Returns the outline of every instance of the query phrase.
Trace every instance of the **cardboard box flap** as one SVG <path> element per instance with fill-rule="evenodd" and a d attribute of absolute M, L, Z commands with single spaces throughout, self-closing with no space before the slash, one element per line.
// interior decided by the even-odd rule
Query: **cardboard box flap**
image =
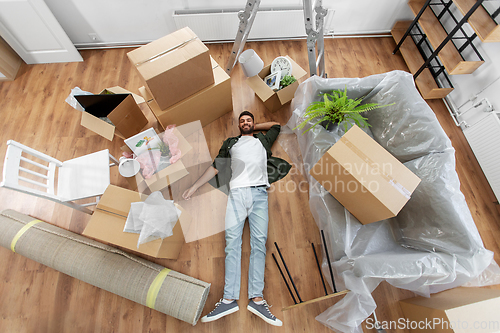
<path fill-rule="evenodd" d="M 142 113 L 135 101 L 130 93 L 125 100 L 116 107 L 108 116 L 108 117 L 122 135 L 126 138 L 133 136 L 140 132 L 143 127 L 147 125 L 147 118 L 144 117 L 140 118 L 137 117 L 138 112 Z"/>
<path fill-rule="evenodd" d="M 113 87 L 107 88 L 100 92 L 100 94 L 131 94 L 134 99 L 137 105 L 145 102 L 144 98 L 123 88 L 119 86 L 115 86 Z"/>
<path fill-rule="evenodd" d="M 117 186 L 109 185 L 105 191 L 103 195 L 96 206 L 96 210 L 98 210 L 114 214 L 122 217 L 127 218 L 130 207 L 130 202 L 135 202 L 144 201 L 147 197 L 147 196 L 138 192 L 126 190 Z"/>
<path fill-rule="evenodd" d="M 308 73 L 303 69 L 292 59 L 287 55 L 285 57 L 290 60 L 290 61 L 292 65 L 292 74 L 297 80 L 297 81 L 286 87 L 276 92 L 281 104 L 284 104 L 292 99 L 293 99 L 295 92 L 299 85 L 298 80 L 300 79 Z"/>
<path fill-rule="evenodd" d="M 294 96 L 295 92 L 299 85 L 297 81 L 284 88 L 277 91 L 276 93 L 280 102 L 282 105 L 291 100 Z"/>
<path fill-rule="evenodd" d="M 106 117 L 130 95 L 128 94 L 115 94 L 107 95 L 109 94 L 102 95 L 78 95 L 74 97 L 79 102 L 86 112 L 90 113 L 96 117 Z"/>
<path fill-rule="evenodd" d="M 192 30 L 187 27 L 185 27 L 144 46 L 132 51 L 127 54 L 132 63 L 138 68 L 145 80 L 148 80 L 158 75 L 158 66 L 166 70 L 173 68 L 188 60 L 197 56 L 201 53 L 208 51 L 208 48 L 203 44 Z"/>
<path fill-rule="evenodd" d="M 115 132 L 115 126 L 112 125 L 86 112 L 82 112 L 81 125 L 90 130 L 102 136 L 112 142 Z"/>
<path fill-rule="evenodd" d="M 263 78 L 268 75 L 270 70 L 270 66 L 266 66 L 258 75 L 251 77 L 247 78 L 246 82 L 260 99 L 264 102 L 273 96 L 275 92 L 263 81 Z"/>

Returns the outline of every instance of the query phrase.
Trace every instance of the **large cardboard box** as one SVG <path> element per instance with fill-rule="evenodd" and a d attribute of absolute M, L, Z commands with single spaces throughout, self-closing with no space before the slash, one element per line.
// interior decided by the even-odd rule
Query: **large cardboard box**
<path fill-rule="evenodd" d="M 246 82 L 263 102 L 267 109 L 274 112 L 293 99 L 296 90 L 299 84 L 298 80 L 305 76 L 308 73 L 296 63 L 287 55 L 286 57 L 292 62 L 292 74 L 297 80 L 296 82 L 282 89 L 275 92 L 264 82 L 264 78 L 271 73 L 271 65 L 265 66 L 258 75 L 247 78 Z"/>
<path fill-rule="evenodd" d="M 474 288 L 470 288 L 460 287 L 434 294 L 430 298 L 422 297 L 413 298 L 400 301 L 401 307 L 406 318 L 405 325 L 410 331 L 427 332 L 485 333 L 492 332 L 500 332 L 500 290 L 496 289 Z"/>
<path fill-rule="evenodd" d="M 202 126 L 205 126 L 232 110 L 233 108 L 230 76 L 217 63 L 213 58 L 211 61 L 215 81 L 212 85 L 190 96 L 176 104 L 166 109 L 162 109 L 158 104 L 153 96 L 145 87 L 139 88 L 140 92 L 145 99 L 152 112 L 157 119 L 160 125 L 164 128 L 169 125 L 174 124 L 178 126 L 200 120 Z"/>
<path fill-rule="evenodd" d="M 145 254 L 157 258 L 177 259 L 185 241 L 181 226 L 181 223 L 189 224 L 191 218 L 188 213 L 184 210 L 180 206 L 176 205 L 182 212 L 178 220 L 173 229 L 173 235 L 162 240 L 158 239 L 147 243 L 141 244 L 137 250 L 137 245 L 139 234 L 123 232 L 128 213 L 132 202 L 144 201 L 146 197 L 137 192 L 122 188 L 113 185 L 109 185 L 99 202 L 88 224 L 82 234 L 93 239 L 118 246 L 129 251 Z"/>
<path fill-rule="evenodd" d="M 143 127 L 147 125 L 148 121 L 144 114 L 137 104 L 145 103 L 143 98 L 120 87 L 105 88 L 99 95 L 116 94 L 127 94 L 128 96 L 124 95 L 120 103 L 113 109 L 105 108 L 108 106 L 104 104 L 102 112 L 107 113 L 107 118 L 109 118 L 113 125 L 95 116 L 88 112 L 82 112 L 81 125 L 111 141 L 115 135 L 123 139 L 134 135 L 140 132 Z"/>
<path fill-rule="evenodd" d="M 334 144 L 310 170 L 311 175 L 363 224 L 371 223 L 396 216 L 410 198 L 411 194 L 420 182 L 420 179 L 368 135 L 357 126 L 353 126 L 338 142 Z"/>
<path fill-rule="evenodd" d="M 132 190 L 137 190 L 143 192 L 148 188 L 152 193 L 153 191 L 160 191 L 189 174 L 181 159 L 194 148 L 189 143 L 176 127 L 173 132 L 179 140 L 177 148 L 181 151 L 181 159 L 162 170 L 161 170 L 147 179 L 143 177 L 140 171 L 136 176 L 127 178 Z M 129 147 L 126 146 L 121 147 L 122 150 L 127 152 L 132 152 Z"/>
<path fill-rule="evenodd" d="M 190 29 L 186 27 L 126 54 L 137 69 L 156 100 L 161 109 L 167 108 L 206 87 L 214 83 L 210 58 L 208 49 Z"/>

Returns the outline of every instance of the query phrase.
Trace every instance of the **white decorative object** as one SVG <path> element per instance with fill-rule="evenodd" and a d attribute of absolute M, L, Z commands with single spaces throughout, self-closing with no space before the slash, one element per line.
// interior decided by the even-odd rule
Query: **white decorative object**
<path fill-rule="evenodd" d="M 274 72 L 281 71 L 281 77 L 283 77 L 287 75 L 291 75 L 292 71 L 292 65 L 289 59 L 285 57 L 281 56 L 275 58 L 272 63 L 271 66 L 271 70 L 272 74 Z"/>
<path fill-rule="evenodd" d="M 274 91 L 275 91 L 279 90 L 281 78 L 281 71 L 275 71 L 277 72 L 273 72 L 264 78 L 264 82 Z"/>
<path fill-rule="evenodd" d="M 262 70 L 264 66 L 264 62 L 262 60 L 253 49 L 248 49 L 242 53 L 239 57 L 239 61 L 242 67 L 244 73 L 247 77 L 251 77 L 256 75 Z"/>

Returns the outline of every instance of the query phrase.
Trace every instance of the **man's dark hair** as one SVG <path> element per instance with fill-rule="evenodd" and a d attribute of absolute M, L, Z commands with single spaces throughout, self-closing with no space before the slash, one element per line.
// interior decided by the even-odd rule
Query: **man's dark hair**
<path fill-rule="evenodd" d="M 246 111 L 241 112 L 239 116 L 238 121 L 240 120 L 242 116 L 246 115 L 251 117 L 253 122 L 254 122 L 254 118 L 253 114 L 248 111 L 244 110 Z"/>

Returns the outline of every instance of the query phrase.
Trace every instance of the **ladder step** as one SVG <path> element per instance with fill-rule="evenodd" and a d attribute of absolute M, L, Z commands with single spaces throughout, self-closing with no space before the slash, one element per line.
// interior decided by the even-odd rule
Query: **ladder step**
<path fill-rule="evenodd" d="M 429 69 L 425 68 L 415 81 L 416 85 L 421 94 L 424 99 L 439 99 L 443 98 L 451 92 L 454 88 L 440 88 L 435 81 Z M 411 73 L 414 74 L 425 62 L 420 53 L 412 38 L 409 35 L 405 40 L 401 46 L 400 51 Z M 413 21 L 398 21 L 394 26 L 391 33 L 396 43 L 398 43 L 401 39 L 412 22 Z"/>
<path fill-rule="evenodd" d="M 465 61 L 460 54 L 453 43 L 450 41 L 444 46 L 438 55 L 447 72 L 452 75 L 461 74 L 471 74 L 480 66 L 485 62 L 483 61 Z M 442 26 L 432 10 L 428 7 L 419 19 L 419 23 L 421 27 L 434 49 L 437 49 L 443 40 L 447 37 L 447 33 Z M 416 16 L 425 3 L 425 0 L 411 0 L 408 4 L 414 14 Z"/>
<path fill-rule="evenodd" d="M 471 16 L 468 21 L 468 22 L 482 42 L 500 42 L 500 26 L 495 21 L 488 13 L 483 6 L 479 6 Z M 477 0 L 453 0 L 453 1 L 462 14 L 465 15 L 468 11 L 474 4 Z"/>

